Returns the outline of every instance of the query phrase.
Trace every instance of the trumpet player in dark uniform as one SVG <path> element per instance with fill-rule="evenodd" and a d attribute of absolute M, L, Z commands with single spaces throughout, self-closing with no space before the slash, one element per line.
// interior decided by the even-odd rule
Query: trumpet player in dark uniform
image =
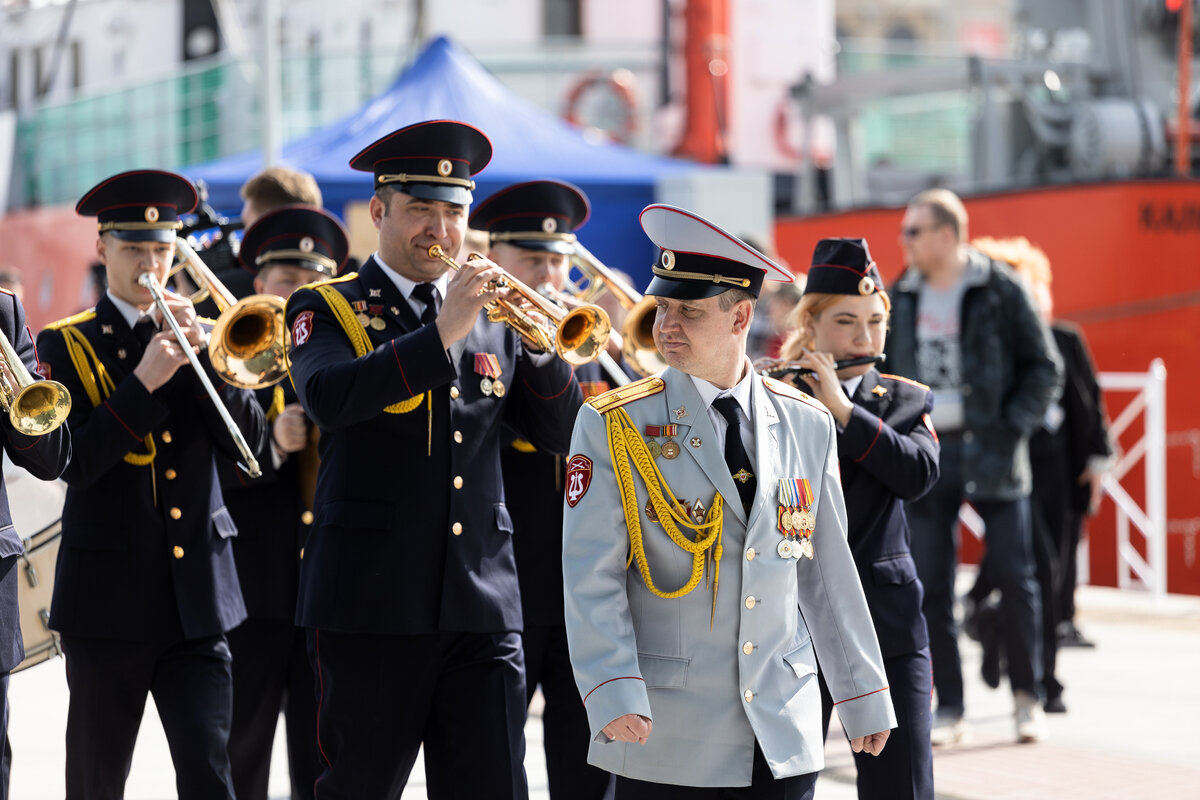
<path fill-rule="evenodd" d="M 282 381 L 255 390 L 270 428 L 266 450 L 260 457 L 264 474 L 256 480 L 230 465 L 222 473 L 228 510 L 242 534 L 234 541 L 234 554 L 249 618 L 228 634 L 233 660 L 234 704 L 229 751 L 238 800 L 267 800 L 272 746 L 281 708 L 285 715 L 292 798 L 312 798 L 320 764 L 317 748 L 315 679 L 307 657 L 304 632 L 294 623 L 297 591 L 303 547 L 312 518 L 312 491 L 317 467 L 315 435 L 285 374 Z M 286 298 L 298 287 L 334 278 L 349 253 L 347 235 L 339 221 L 329 213 L 311 206 L 289 205 L 264 213 L 244 234 L 238 260 L 252 277 L 254 294 Z"/>
<path fill-rule="evenodd" d="M 180 216 L 196 206 L 196 191 L 184 177 L 169 172 L 139 170 L 110 177 L 89 191 L 75 208 L 80 215 L 98 217 L 97 256 L 106 268 L 109 289 L 94 308 L 49 326 L 37 338 L 40 352 L 54 379 L 66 385 L 73 398 L 70 423 L 76 454 L 63 476 L 68 484 L 49 626 L 62 634 L 70 695 L 66 740 L 66 798 L 121 798 L 148 693 L 152 693 L 172 753 L 180 798 L 234 798 L 227 748 L 232 708 L 231 656 L 225 634 L 246 618 L 230 540 L 238 533 L 223 501 L 215 461 L 260 451 L 264 435 L 263 415 L 251 392 L 222 384 L 203 351 L 209 334 L 187 299 L 171 294 L 155 299 L 171 265 Z M 218 385 L 224 416 L 206 393 L 205 383 Z M 196 353 L 202 372 L 189 368 L 184 346 Z M 181 335 L 159 318 L 164 306 L 171 312 Z"/>
<path fill-rule="evenodd" d="M 508 423 L 543 452 L 564 453 L 581 396 L 571 368 L 552 353 L 537 352 L 510 328 L 488 320 L 482 308 L 506 300 L 509 290 L 495 288 L 503 273 L 484 258 L 470 258 L 449 275 L 450 264 L 434 255 L 437 247 L 453 262 L 465 233 L 474 175 L 490 161 L 491 144 L 483 133 L 461 122 L 429 121 L 402 128 L 368 146 L 350 162 L 353 168 L 374 173 L 376 190 L 369 207 L 380 243 L 360 271 L 293 293 L 286 314 L 292 332 L 291 375 L 301 403 L 321 431 L 315 517 L 301 570 L 297 622 L 305 628 L 319 689 L 319 745 L 324 768 L 315 791 L 320 798 L 385 798 L 399 795 L 423 744 L 429 797 L 527 797 L 523 731 L 526 702 L 520 635 L 522 619 L 512 539 L 514 528 L 505 500 L 500 465 L 502 426 Z"/>
<path fill-rule="evenodd" d="M 33 380 L 42 375 L 32 337 L 25 321 L 24 311 L 19 299 L 11 290 L 0 288 L 0 347 L 0 411 L 0 429 L 2 433 L 4 453 L 14 464 L 27 470 L 35 477 L 47 481 L 56 479 L 66 467 L 71 457 L 71 439 L 68 426 L 60 424 L 50 427 L 50 420 L 31 418 L 23 414 L 17 399 L 22 388 L 35 384 L 21 382 L 17 375 L 25 373 Z M 18 609 L 18 581 L 22 579 L 19 558 L 24 551 L 21 533 L 35 533 L 15 530 L 5 483 L 0 479 L 0 738 L 3 750 L 0 760 L 0 800 L 7 800 L 11 759 L 11 752 L 7 735 L 8 714 L 7 695 L 9 673 L 25 658 Z M 8 358 L 14 358 L 19 363 L 10 363 Z"/>
<path fill-rule="evenodd" d="M 905 378 L 880 373 L 870 363 L 838 370 L 834 362 L 882 355 L 891 305 L 865 239 L 823 239 L 816 245 L 804 293 L 790 319 L 794 332 L 782 348 L 781 357 L 803 373 L 794 383 L 830 409 L 836 423 L 838 455 L 848 517 L 848 538 L 879 641 L 898 723 L 881 755 L 871 758 L 855 753 L 858 793 L 861 800 L 934 800 L 931 741 L 931 669 L 926 625 L 921 609 L 923 593 L 911 553 L 904 504 L 925 494 L 938 479 L 939 444 L 929 417 L 933 398 L 928 388 Z M 833 702 L 823 684 L 824 725 L 827 730 Z"/>
<path fill-rule="evenodd" d="M 501 452 L 507 506 L 512 517 L 524 626 L 522 640 L 526 673 L 526 696 L 529 701 L 540 684 L 544 700 L 543 735 L 549 791 L 554 800 L 603 798 L 612 781 L 610 774 L 586 762 L 590 735 L 586 712 L 575 683 L 567 647 L 564 611 L 562 565 L 562 508 L 564 468 L 562 456 L 542 452 L 514 432 Z M 530 287 L 550 287 L 556 294 L 564 291 L 576 245 L 576 232 L 590 214 L 588 199 L 578 188 L 564 182 L 543 179 L 509 186 L 485 200 L 470 214 L 469 227 L 489 232 L 489 259 Z M 575 367 L 584 400 L 615 387 L 615 379 L 595 361 Z"/>

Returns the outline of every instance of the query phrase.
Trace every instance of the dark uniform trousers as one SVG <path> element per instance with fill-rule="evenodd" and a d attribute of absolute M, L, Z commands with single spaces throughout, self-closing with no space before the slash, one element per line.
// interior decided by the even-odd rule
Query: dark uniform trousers
<path fill-rule="evenodd" d="M 613 775 L 586 762 L 590 736 L 586 710 L 576 685 L 568 651 L 563 602 L 562 545 L 563 458 L 535 450 L 526 440 L 518 439 L 503 449 L 501 457 L 507 505 L 513 520 L 514 534 L 513 543 L 519 576 L 524 624 L 523 642 L 527 701 L 531 699 L 540 684 L 544 700 L 542 716 L 544 748 L 549 791 L 552 800 L 598 800 L 612 795 Z M 576 368 L 576 377 L 583 388 L 584 398 L 609 390 L 609 377 L 594 361 Z"/>
<path fill-rule="evenodd" d="M 615 800 L 813 800 L 815 793 L 817 773 L 810 773 L 779 779 L 774 777 L 757 743 L 754 750 L 752 784 L 746 787 L 695 787 L 668 785 L 643 781 L 617 776 L 615 780 Z"/>
<path fill-rule="evenodd" d="M 190 366 L 181 368 L 167 384 L 151 394 L 132 373 L 144 349 L 112 302 L 104 296 L 94 310 L 49 327 L 39 335 L 39 353 L 74 398 L 69 420 L 76 454 L 63 476 L 68 484 L 49 626 L 62 633 L 70 691 L 66 774 L 67 798 L 121 798 L 148 691 L 153 695 L 171 748 L 180 798 L 234 797 L 226 748 L 232 710 L 230 655 L 224 634 L 245 619 L 245 610 L 229 540 L 238 533 L 224 505 L 217 474 L 217 460 L 241 458 L 226 428 Z M 261 449 L 264 433 L 263 414 L 251 393 L 225 385 L 213 374 L 203 352 L 200 357 L 231 417 L 253 450 Z M 95 356 L 67 344 L 85 338 Z M 77 369 L 72 353 L 87 365 Z"/>
<path fill-rule="evenodd" d="M 234 542 L 234 554 L 249 619 L 227 634 L 233 659 L 233 716 L 228 748 L 236 793 L 239 800 L 267 800 L 271 759 L 279 713 L 284 712 L 292 799 L 313 798 L 313 787 L 321 769 L 317 747 L 315 678 L 307 655 L 304 631 L 294 621 L 301 552 L 308 529 L 299 473 L 304 452 L 290 454 L 277 469 L 273 464 L 269 441 L 259 459 L 264 474 L 256 480 L 233 468 L 222 470 L 222 481 L 228 509 L 242 535 Z M 270 424 L 281 407 L 297 401 L 290 382 L 255 391 Z"/>
<path fill-rule="evenodd" d="M 34 533 L 14 530 L 5 481 L 0 480 L 0 741 L 0 800 L 7 800 L 12 752 L 7 735 L 8 713 L 7 696 L 9 673 L 25 658 L 18 607 L 18 581 L 23 580 L 19 557 L 23 552 L 22 534 L 27 535 Z M 66 467 L 71 455 L 71 439 L 68 426 L 64 425 L 45 435 L 30 437 L 18 432 L 11 424 L 7 414 L 0 414 L 0 434 L 4 451 L 10 460 L 41 480 L 52 480 L 58 477 Z M 31 375 L 37 377 L 39 368 L 33 341 L 25 322 L 23 309 L 10 291 L 0 289 L 0 329 Z"/>
<path fill-rule="evenodd" d="M 321 430 L 321 462 L 314 519 L 301 572 L 296 623 L 308 628 L 308 644 L 319 691 L 319 747 L 324 770 L 315 787 L 317 799 L 393 797 L 404 785 L 422 742 L 430 797 L 527 797 L 524 758 L 525 685 L 520 640 L 522 622 L 510 517 L 505 503 L 500 466 L 501 429 L 507 423 L 545 452 L 564 453 L 581 396 L 571 369 L 552 355 L 529 355 L 513 332 L 480 316 L 467 338 L 444 350 L 435 325 L 422 326 L 411 306 L 372 258 L 357 274 L 326 284 L 364 314 L 370 349 L 360 352 L 318 288 L 300 289 L 289 298 L 287 316 L 293 332 L 292 376 L 300 401 Z M 483 372 L 491 363 L 500 368 L 501 392 L 484 391 Z"/>
<path fill-rule="evenodd" d="M 897 722 L 881 755 L 855 754 L 859 800 L 934 800 L 931 701 L 932 679 L 927 627 L 922 612 L 923 590 L 910 549 L 910 536 L 903 505 L 922 496 L 938 481 L 940 448 L 927 417 L 932 408 L 932 396 L 926 386 L 901 378 L 872 371 L 866 372 L 851 398 L 854 405 L 850 421 L 838 435 L 839 463 L 846 500 L 848 538 L 880 644 Z M 824 729 L 828 732 L 833 704 L 823 678 L 821 684 Z"/>

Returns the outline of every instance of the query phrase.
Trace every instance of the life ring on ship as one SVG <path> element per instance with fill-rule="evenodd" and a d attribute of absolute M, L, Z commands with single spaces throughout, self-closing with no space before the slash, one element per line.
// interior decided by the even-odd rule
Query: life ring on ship
<path fill-rule="evenodd" d="M 573 84 L 566 95 L 564 117 L 568 122 L 577 127 L 602 130 L 612 138 L 622 143 L 628 143 L 637 129 L 637 99 L 634 89 L 634 77 L 631 71 L 622 68 L 606 72 L 591 72 L 584 75 Z M 592 124 L 582 119 L 582 108 L 584 98 L 593 91 L 603 91 L 617 100 L 622 112 L 622 120 L 615 130 Z"/>

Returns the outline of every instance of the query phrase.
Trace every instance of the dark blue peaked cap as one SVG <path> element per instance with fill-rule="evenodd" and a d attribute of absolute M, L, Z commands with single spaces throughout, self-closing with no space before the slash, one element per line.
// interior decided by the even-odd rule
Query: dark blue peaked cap
<path fill-rule="evenodd" d="M 327 277 L 334 277 L 344 263 L 349 251 L 348 239 L 345 229 L 333 215 L 317 207 L 305 205 L 290 205 L 273 210 L 263 215 L 246 231 L 242 239 L 238 257 L 243 267 L 256 275 L 261 269 L 274 264 L 284 264 L 319 271 Z"/>
<path fill-rule="evenodd" d="M 871 257 L 866 240 L 861 238 L 827 238 L 819 241 L 815 247 L 804 293 L 821 293 L 855 295 L 869 295 L 883 290 L 883 282 L 875 263 Z"/>
<path fill-rule="evenodd" d="M 512 185 L 499 191 L 480 204 L 471 215 L 468 224 L 473 228 L 489 232 L 491 243 L 502 242 L 526 249 L 546 251 L 570 255 L 575 253 L 575 230 L 585 222 L 590 214 L 590 205 L 583 191 L 568 183 L 552 180 L 537 180 Z"/>
<path fill-rule="evenodd" d="M 401 191 L 418 198 L 467 205 L 473 201 L 472 192 L 475 186 L 472 176 L 482 170 L 491 159 L 492 147 L 487 137 L 473 126 L 450 120 L 437 120 L 417 123 L 390 133 L 365 148 L 350 160 L 349 165 L 356 170 L 375 173 L 375 189 L 391 184 Z"/>
<path fill-rule="evenodd" d="M 182 224 L 180 217 L 194 210 L 198 201 L 196 189 L 188 179 L 175 173 L 157 170 L 133 170 L 111 176 L 89 190 L 78 203 L 75 210 L 80 216 L 97 216 L 99 233 L 109 233 L 126 241 L 148 241 L 173 242 Z"/>

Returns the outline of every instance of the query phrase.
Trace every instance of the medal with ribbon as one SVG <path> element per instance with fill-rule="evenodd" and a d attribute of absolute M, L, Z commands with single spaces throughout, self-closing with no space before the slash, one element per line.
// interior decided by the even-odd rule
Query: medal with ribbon
<path fill-rule="evenodd" d="M 797 559 L 802 556 L 811 560 L 814 554 L 811 535 L 815 529 L 815 516 L 811 510 L 814 499 L 809 479 L 799 479 L 780 479 L 779 487 L 778 531 L 785 537 L 777 549 L 780 557 Z"/>
<path fill-rule="evenodd" d="M 494 395 L 498 397 L 503 397 L 505 390 L 503 383 L 499 380 L 502 370 L 494 353 L 474 353 L 474 371 L 483 376 L 480 383 L 481 392 L 486 396 Z"/>
<path fill-rule="evenodd" d="M 644 431 L 647 437 L 646 444 L 654 458 L 660 454 L 667 459 L 674 459 L 680 454 L 680 447 L 672 438 L 678 434 L 678 424 L 669 424 L 665 425 L 646 425 Z M 653 439 L 657 437 L 665 437 L 666 441 L 660 444 Z"/>

